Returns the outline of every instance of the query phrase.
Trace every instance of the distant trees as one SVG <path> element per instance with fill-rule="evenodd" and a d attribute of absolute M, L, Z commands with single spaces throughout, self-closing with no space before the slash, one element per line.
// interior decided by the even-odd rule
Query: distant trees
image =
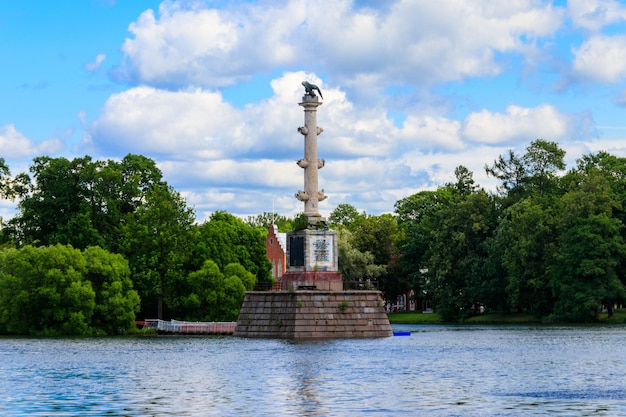
<path fill-rule="evenodd" d="M 132 327 L 135 316 L 197 320 L 235 320 L 246 290 L 270 288 L 272 281 L 264 244 L 269 224 L 277 224 L 283 232 L 306 227 L 308 220 L 303 214 L 292 218 L 266 213 L 243 220 L 220 210 L 200 225 L 194 221 L 194 214 L 179 193 L 165 183 L 154 161 L 138 155 L 128 155 L 120 161 L 94 161 L 88 156 L 73 159 L 37 157 L 28 172 L 14 176 L 0 157 L 0 196 L 18 199 L 18 214 L 2 226 L 0 261 L 0 334 L 117 334 Z M 356 283 L 360 288 L 375 280 L 388 301 L 413 289 L 416 304 L 424 300 L 449 321 L 459 320 L 482 311 L 525 312 L 548 321 L 594 321 L 603 305 L 609 311 L 626 300 L 626 160 L 603 152 L 582 156 L 571 170 L 563 174 L 565 153 L 556 143 L 539 139 L 531 142 L 522 155 L 510 150 L 484 169 L 499 182 L 496 194 L 487 192 L 474 182 L 473 173 L 463 166 L 456 167 L 454 180 L 431 191 L 422 191 L 396 201 L 394 214 L 369 215 L 343 202 L 329 216 L 328 225 L 338 231 L 339 268 L 346 283 Z"/>
<path fill-rule="evenodd" d="M 0 192 L 4 197 L 18 197 L 18 214 L 4 225 L 2 239 L 6 246 L 18 248 L 8 250 L 1 259 L 0 268 L 9 267 L 15 250 L 23 256 L 47 250 L 59 258 L 55 263 L 40 262 L 40 267 L 22 273 L 6 272 L 0 285 L 7 303 L 0 321 L 0 333 L 33 334 L 115 334 L 132 326 L 136 312 L 142 317 L 174 318 L 231 319 L 242 303 L 245 290 L 254 288 L 256 284 L 271 285 L 270 264 L 265 254 L 264 240 L 268 230 L 250 225 L 224 212 L 215 213 L 208 222 L 196 225 L 193 211 L 173 188 L 167 185 L 153 160 L 139 155 L 128 155 L 120 161 L 95 161 L 89 156 L 74 159 L 42 157 L 35 158 L 29 172 L 12 177 L 4 162 L 0 159 Z M 217 266 L 220 278 L 211 280 L 211 291 L 200 290 L 197 284 L 205 274 L 208 260 Z M 38 306 L 51 305 L 38 315 Z M 120 268 L 120 262 L 124 263 L 125 273 Z"/>
<path fill-rule="evenodd" d="M 460 167 L 456 170 L 457 181 L 433 191 L 424 191 L 397 201 L 396 211 L 403 234 L 398 244 L 400 254 L 399 271 L 410 278 L 417 293 L 424 294 L 431 299 L 436 310 L 449 320 L 455 320 L 482 311 L 524 311 L 545 320 L 564 321 L 594 321 L 603 305 L 611 311 L 614 304 L 624 303 L 626 296 L 623 205 L 626 186 L 626 160 L 603 153 L 581 157 L 577 166 L 565 175 L 557 175 L 565 168 L 564 153 L 556 143 L 538 139 L 527 146 L 525 155 L 518 155 L 511 151 L 497 159 L 492 166 L 485 166 L 487 173 L 501 180 L 497 195 L 490 195 L 475 186 L 467 169 Z"/>

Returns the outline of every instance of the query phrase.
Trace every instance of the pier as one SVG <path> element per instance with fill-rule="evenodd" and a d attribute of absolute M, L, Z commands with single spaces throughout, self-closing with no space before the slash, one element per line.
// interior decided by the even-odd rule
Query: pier
<path fill-rule="evenodd" d="M 166 321 L 158 319 L 147 319 L 142 322 L 138 322 L 138 325 L 143 325 L 143 328 L 147 328 L 156 329 L 157 333 L 178 334 L 186 334 L 191 335 L 195 334 L 216 335 L 231 335 L 235 332 L 236 322 L 192 322 L 172 320 L 170 321 Z"/>

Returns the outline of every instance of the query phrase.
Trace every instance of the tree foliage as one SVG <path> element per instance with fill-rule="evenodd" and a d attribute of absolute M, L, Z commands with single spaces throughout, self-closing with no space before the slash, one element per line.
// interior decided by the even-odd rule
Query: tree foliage
<path fill-rule="evenodd" d="M 0 266 L 0 332 L 12 334 L 45 335 L 70 335 L 115 334 L 126 331 L 134 325 L 134 314 L 138 307 L 139 299 L 130 282 L 128 265 L 121 256 L 111 254 L 99 248 L 89 248 L 84 253 L 70 246 L 57 245 L 45 247 L 26 246 L 20 249 L 9 249 L 1 253 Z"/>
<path fill-rule="evenodd" d="M 144 203 L 128 216 L 122 228 L 123 236 L 122 251 L 129 261 L 136 287 L 142 298 L 142 314 L 153 317 L 164 318 L 164 298 L 171 294 L 174 283 L 178 282 L 183 274 L 183 267 L 192 248 L 189 240 L 194 219 L 193 211 L 188 208 L 183 198 L 170 187 L 164 184 L 156 184 L 147 189 Z"/>
<path fill-rule="evenodd" d="M 518 311 L 533 314 L 546 320 L 569 321 L 594 321 L 602 307 L 612 310 L 613 306 L 626 302 L 624 265 L 626 261 L 623 203 L 626 197 L 626 159 L 615 157 L 604 152 L 583 156 L 576 167 L 563 175 L 565 153 L 556 143 L 538 139 L 530 143 L 523 156 L 511 151 L 495 160 L 493 165 L 485 167 L 487 174 L 501 180 L 497 195 L 491 196 L 475 185 L 468 171 L 460 166 L 455 172 L 457 181 L 433 191 L 423 191 L 398 201 L 396 211 L 403 234 L 398 243 L 400 254 L 398 263 L 400 275 L 409 277 L 416 294 L 423 293 L 431 299 L 436 310 L 451 321 L 482 311 Z"/>
<path fill-rule="evenodd" d="M 273 282 L 270 272 L 271 264 L 266 255 L 265 240 L 267 233 L 267 229 L 260 227 L 255 227 L 247 224 L 242 220 L 226 212 L 219 211 L 212 214 L 209 220 L 195 228 L 195 245 L 188 270 L 197 270 L 201 268 L 205 260 L 213 260 L 222 271 L 228 265 L 234 263 L 240 264 L 249 272 L 256 276 L 256 281 L 261 287 L 269 288 Z"/>
<path fill-rule="evenodd" d="M 71 160 L 64 158 L 36 157 L 30 169 L 31 176 L 22 174 L 20 198 L 18 205 L 18 215 L 7 224 L 7 231 L 16 243 L 39 246 L 43 245 L 70 244 L 76 248 L 83 249 L 89 246 L 99 246 L 117 253 L 122 234 L 120 229 L 127 215 L 132 213 L 143 203 L 146 191 L 161 180 L 161 173 L 153 161 L 145 157 L 129 154 L 121 161 L 94 161 L 88 156 Z"/>
<path fill-rule="evenodd" d="M 352 243 L 352 233 L 347 229 L 342 229 L 338 231 L 338 253 L 339 271 L 346 286 L 353 288 L 368 287 L 372 281 L 376 281 L 387 273 L 387 265 L 376 264 L 374 255 L 370 251 L 363 252 L 356 248 Z"/>
<path fill-rule="evenodd" d="M 23 334 L 115 334 L 131 327 L 135 316 L 203 320 L 234 320 L 246 290 L 270 288 L 272 280 L 264 243 L 270 223 L 278 224 L 283 232 L 308 227 L 307 215 L 290 218 L 264 213 L 244 221 L 221 210 L 199 225 L 181 195 L 161 180 L 161 172 L 152 159 L 130 154 L 120 161 L 94 161 L 88 156 L 73 159 L 36 157 L 28 173 L 14 176 L 0 157 L 0 197 L 18 199 L 18 215 L 3 225 L 0 258 L 0 333 Z M 328 224 L 339 232 L 339 268 L 346 281 L 377 281 L 387 300 L 410 291 L 451 321 L 484 311 L 521 311 L 546 320 L 569 321 L 593 321 L 602 307 L 609 310 L 626 301 L 626 160 L 603 152 L 581 156 L 575 167 L 565 173 L 564 152 L 556 143 L 537 138 L 521 154 L 510 150 L 485 167 L 486 173 L 499 181 L 497 193 L 490 194 L 473 181 L 473 173 L 462 165 L 455 169 L 455 180 L 430 191 L 421 191 L 397 201 L 394 214 L 369 215 L 348 204 L 340 204 L 330 215 Z"/>

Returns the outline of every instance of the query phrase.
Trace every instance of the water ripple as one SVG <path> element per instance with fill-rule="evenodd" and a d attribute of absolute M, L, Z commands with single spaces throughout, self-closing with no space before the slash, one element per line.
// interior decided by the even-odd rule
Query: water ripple
<path fill-rule="evenodd" d="M 0 338 L 0 416 L 242 416 L 352 416 L 427 415 L 431 416 L 626 415 L 626 385 L 622 383 L 626 362 L 621 352 L 626 341 L 626 328 L 622 327 L 460 326 L 403 326 L 398 329 L 412 331 L 411 337 L 358 340 L 331 340 L 311 342 L 243 339 L 228 337 L 178 337 L 99 339 L 28 339 Z"/>

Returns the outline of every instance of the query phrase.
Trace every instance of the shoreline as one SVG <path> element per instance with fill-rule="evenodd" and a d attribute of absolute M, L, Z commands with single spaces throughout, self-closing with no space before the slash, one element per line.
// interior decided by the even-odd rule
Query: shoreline
<path fill-rule="evenodd" d="M 609 318 L 607 313 L 601 313 L 597 321 L 593 322 L 585 323 L 555 322 L 542 320 L 532 315 L 520 313 L 487 313 L 474 316 L 468 318 L 457 322 L 449 322 L 443 321 L 437 313 L 425 313 L 416 311 L 410 312 L 405 311 L 395 312 L 388 314 L 390 324 L 491 324 L 495 325 L 504 324 L 588 324 L 626 324 L 626 309 L 615 310 L 613 317 Z"/>

